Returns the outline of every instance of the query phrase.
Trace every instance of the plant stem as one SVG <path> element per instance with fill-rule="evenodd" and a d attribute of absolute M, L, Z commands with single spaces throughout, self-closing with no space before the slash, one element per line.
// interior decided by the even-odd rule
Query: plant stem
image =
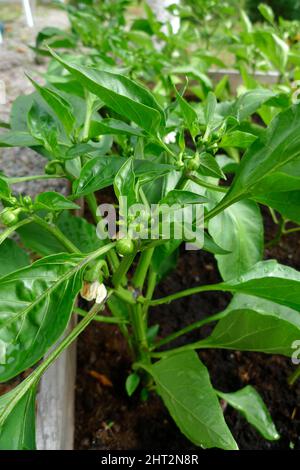
<path fill-rule="evenodd" d="M 124 279 L 129 269 L 133 262 L 136 255 L 136 251 L 134 253 L 124 257 L 119 265 L 119 266 L 112 276 L 112 280 L 113 284 L 116 288 L 120 285 L 124 283 Z"/>
<path fill-rule="evenodd" d="M 114 289 L 113 293 L 114 292 L 116 296 L 125 302 L 131 305 L 135 305 L 136 303 L 134 298 L 132 294 L 129 290 L 125 289 L 121 286 L 118 286 L 118 288 Z"/>
<path fill-rule="evenodd" d="M 66 249 L 71 253 L 80 253 L 80 251 L 63 233 L 57 226 L 48 223 L 43 219 L 37 215 L 33 215 L 32 218 L 34 222 L 35 222 L 45 229 L 59 240 Z"/>
<path fill-rule="evenodd" d="M 283 235 L 286 235 L 300 231 L 300 227 L 295 227 L 290 229 L 286 229 L 283 231 Z"/>
<path fill-rule="evenodd" d="M 66 178 L 65 176 L 59 175 L 48 175 L 44 174 L 46 175 L 31 175 L 20 177 L 4 178 L 7 183 L 10 184 L 15 184 L 30 181 L 36 180 L 40 180 L 57 179 Z"/>
<path fill-rule="evenodd" d="M 278 226 L 278 229 L 276 234 L 274 238 L 267 243 L 265 243 L 265 246 L 266 248 L 274 246 L 279 242 L 281 238 L 284 233 L 284 227 L 285 223 L 283 218 L 281 218 L 280 221 L 277 222 Z"/>
<path fill-rule="evenodd" d="M 155 306 L 165 304 L 181 298 L 203 292 L 212 291 L 222 291 L 227 289 L 222 288 L 222 283 L 218 284 L 214 284 L 210 285 L 199 286 L 192 288 L 187 289 L 165 297 L 153 300 L 149 302 L 149 306 Z"/>
<path fill-rule="evenodd" d="M 148 274 L 147 289 L 145 298 L 145 302 L 143 306 L 143 314 L 146 321 L 149 307 L 149 303 L 152 298 L 156 285 L 157 277 L 157 273 L 150 267 Z"/>
<path fill-rule="evenodd" d="M 90 125 L 92 117 L 93 111 L 94 98 L 88 91 L 86 94 L 86 112 L 84 125 L 82 139 L 84 142 L 88 140 L 90 128 Z"/>
<path fill-rule="evenodd" d="M 199 185 L 211 190 L 219 192 L 225 193 L 229 190 L 228 189 L 227 187 L 218 186 L 207 182 L 203 180 L 192 174 L 188 174 L 187 177 L 192 181 L 198 184 Z"/>
<path fill-rule="evenodd" d="M 300 377 L 300 364 L 296 369 L 288 378 L 288 384 L 291 386 L 293 386 L 295 383 Z"/>
<path fill-rule="evenodd" d="M 152 349 L 156 349 L 170 342 L 171 342 L 181 336 L 186 334 L 207 324 L 222 319 L 227 313 L 223 311 L 216 314 L 193 323 L 182 329 L 178 331 L 173 333 L 165 338 L 159 341 L 154 345 Z"/>
<path fill-rule="evenodd" d="M 92 319 L 95 321 L 103 323 L 116 324 L 120 324 L 120 323 L 124 324 L 129 322 L 128 321 L 124 319 L 120 319 L 113 317 L 109 317 L 101 315 L 97 315 Z M 88 314 L 88 312 L 78 307 L 74 307 L 74 312 L 82 317 L 86 317 Z"/>
<path fill-rule="evenodd" d="M 142 305 L 138 303 L 131 307 L 131 320 L 133 329 L 135 344 L 135 349 L 136 359 L 145 362 L 149 362 L 150 358 L 149 357 L 149 351 L 144 318 L 142 309 Z"/>
<path fill-rule="evenodd" d="M 148 249 L 142 252 L 140 256 L 139 262 L 134 275 L 133 278 L 133 284 L 135 288 L 142 290 L 144 283 L 151 261 L 154 250 L 154 248 L 148 248 Z"/>

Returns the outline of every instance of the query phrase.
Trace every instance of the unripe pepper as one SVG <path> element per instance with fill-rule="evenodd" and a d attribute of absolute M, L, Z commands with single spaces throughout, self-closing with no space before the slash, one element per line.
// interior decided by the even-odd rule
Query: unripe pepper
<path fill-rule="evenodd" d="M 133 253 L 135 249 L 135 245 L 134 241 L 129 238 L 123 238 L 119 240 L 118 240 L 116 244 L 116 249 L 119 254 L 123 256 L 125 256 L 129 255 Z"/>
<path fill-rule="evenodd" d="M 0 219 L 3 224 L 9 227 L 13 226 L 14 225 L 18 222 L 19 218 L 19 214 L 21 211 L 21 209 L 17 209 L 7 208 L 0 214 Z"/>

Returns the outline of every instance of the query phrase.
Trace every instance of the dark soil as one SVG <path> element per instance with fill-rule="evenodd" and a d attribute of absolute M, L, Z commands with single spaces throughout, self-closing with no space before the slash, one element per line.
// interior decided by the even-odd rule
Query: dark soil
<path fill-rule="evenodd" d="M 130 449 L 165 450 L 191 450 L 195 448 L 180 432 L 168 414 L 160 398 L 153 394 L 146 402 L 140 401 L 137 392 L 132 398 L 128 398 L 124 389 L 125 380 L 130 371 L 130 357 L 124 341 L 116 327 L 93 323 L 80 337 L 78 347 L 78 368 L 76 392 L 76 449 L 89 449 L 124 450 Z M 221 350 L 207 350 L 200 353 L 201 359 L 209 369 L 213 386 L 225 392 L 234 391 L 249 384 L 253 385 L 261 394 L 270 411 L 281 437 L 280 441 L 270 442 L 263 439 L 236 411 L 229 407 L 225 408 L 225 418 L 240 448 L 253 450 L 260 449 L 271 450 L 295 448 L 300 450 L 300 381 L 291 388 L 287 385 L 287 379 L 294 367 L 289 359 L 279 356 Z M 151 322 L 160 324 L 159 336 L 163 337 L 180 328 L 205 316 L 221 311 L 227 304 L 230 296 L 226 294 L 212 293 L 205 293 L 176 301 L 169 305 L 155 308 L 151 313 Z M 182 289 L 203 283 L 213 283 L 219 281 L 213 256 L 201 251 L 197 252 L 182 252 L 176 271 L 162 282 L 155 293 L 156 298 Z M 266 258 L 275 258 L 282 263 L 300 269 L 300 236 L 296 233 L 283 238 L 277 246 L 266 250 Z M 198 330 L 172 343 L 177 346 L 201 338 L 200 334 Z M 276 225 L 266 216 L 266 240 L 272 239 L 276 233 Z M 201 335 L 207 335 L 210 327 L 201 329 Z M 100 378 L 93 378 L 91 371 L 101 374 Z"/>

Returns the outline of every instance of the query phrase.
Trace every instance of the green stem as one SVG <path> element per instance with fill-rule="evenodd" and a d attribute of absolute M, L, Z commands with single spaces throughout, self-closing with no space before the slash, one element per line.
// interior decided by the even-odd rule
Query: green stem
<path fill-rule="evenodd" d="M 152 349 L 157 349 L 162 346 L 170 342 L 171 342 L 179 337 L 188 333 L 196 329 L 198 329 L 207 324 L 221 319 L 228 313 L 223 311 L 216 314 L 193 323 L 182 329 L 174 333 L 159 341 L 154 345 Z"/>
<path fill-rule="evenodd" d="M 124 279 L 127 273 L 133 262 L 136 255 L 135 251 L 134 253 L 124 257 L 119 265 L 119 266 L 112 276 L 112 280 L 113 284 L 116 288 L 120 285 L 124 283 Z"/>
<path fill-rule="evenodd" d="M 149 303 L 151 300 L 156 286 L 157 278 L 157 273 L 150 267 L 148 275 L 147 289 L 146 291 L 145 302 L 143 308 L 143 314 L 145 318 L 146 319 L 148 312 L 149 307 Z"/>
<path fill-rule="evenodd" d="M 57 238 L 70 253 L 80 253 L 80 251 L 63 233 L 57 226 L 48 223 L 43 219 L 37 215 L 33 215 L 32 218 L 34 222 L 35 222 L 45 229 L 50 233 Z"/>
<path fill-rule="evenodd" d="M 28 175 L 30 176 L 16 177 L 8 178 L 4 178 L 7 183 L 10 184 L 15 184 L 29 181 L 38 180 L 58 179 L 65 178 L 65 176 L 59 175 Z"/>
<path fill-rule="evenodd" d="M 219 192 L 225 193 L 229 190 L 228 189 L 227 187 L 218 186 L 207 182 L 203 180 L 192 174 L 188 174 L 187 177 L 192 181 L 198 184 L 199 185 L 211 190 Z"/>
<path fill-rule="evenodd" d="M 133 284 L 135 288 L 142 290 L 148 270 L 150 265 L 154 250 L 154 248 L 148 248 L 148 249 L 142 252 L 140 256 L 139 262 L 134 275 L 133 278 Z"/>
<path fill-rule="evenodd" d="M 125 302 L 131 305 L 135 305 L 136 303 L 134 298 L 132 294 L 129 290 L 125 289 L 121 286 L 118 286 L 118 288 L 114 289 L 113 293 L 114 292 L 116 296 Z"/>
<path fill-rule="evenodd" d="M 150 301 L 149 304 L 151 306 L 155 306 L 165 304 L 184 297 L 193 295 L 198 293 L 210 291 L 222 291 L 227 289 L 222 288 L 222 284 L 221 283 L 219 284 L 215 284 L 209 285 L 199 286 L 192 288 L 187 289 L 168 296 Z"/>
<path fill-rule="evenodd" d="M 265 243 L 265 248 L 271 247 L 276 245 L 280 240 L 282 236 L 284 233 L 284 227 L 285 223 L 283 218 L 281 218 L 280 221 L 276 222 L 278 223 L 278 229 L 276 234 L 274 238 L 267 243 Z"/>
<path fill-rule="evenodd" d="M 82 139 L 83 141 L 87 141 L 89 136 L 90 126 L 91 121 L 93 112 L 94 97 L 88 92 L 86 94 L 86 112 L 84 125 Z"/>
<path fill-rule="evenodd" d="M 139 360 L 143 362 L 149 362 L 149 351 L 144 318 L 143 314 L 142 305 L 138 303 L 136 305 L 132 306 L 131 311 L 131 320 L 133 329 L 135 344 L 135 348 L 136 360 Z"/>
<path fill-rule="evenodd" d="M 128 323 L 128 321 L 124 319 L 120 319 L 113 317 L 109 317 L 101 315 L 97 315 L 95 316 L 94 316 L 93 320 L 98 322 L 112 324 L 118 324 L 122 323 L 123 324 Z M 86 317 L 88 314 L 89 313 L 79 307 L 75 307 L 73 311 L 78 315 L 82 317 Z"/>
<path fill-rule="evenodd" d="M 295 383 L 300 377 L 300 364 L 296 369 L 288 378 L 288 384 L 291 386 L 293 386 Z"/>
<path fill-rule="evenodd" d="M 284 230 L 283 233 L 283 235 L 286 235 L 300 231 L 300 227 L 295 227 L 293 228 Z"/>

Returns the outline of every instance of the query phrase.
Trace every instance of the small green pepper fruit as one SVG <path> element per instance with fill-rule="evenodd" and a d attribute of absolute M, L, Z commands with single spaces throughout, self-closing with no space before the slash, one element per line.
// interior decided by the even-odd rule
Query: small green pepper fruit
<path fill-rule="evenodd" d="M 119 254 L 123 256 L 129 255 L 133 253 L 135 249 L 135 244 L 133 240 L 129 238 L 123 238 L 119 240 L 118 240 L 116 244 L 116 249 L 118 253 Z"/>
<path fill-rule="evenodd" d="M 45 173 L 49 175 L 60 175 L 64 174 L 64 170 L 62 164 L 59 160 L 54 160 L 50 162 L 45 166 Z"/>
<path fill-rule="evenodd" d="M 14 225 L 18 222 L 19 218 L 19 214 L 21 211 L 21 209 L 19 207 L 18 209 L 6 208 L 0 215 L 0 219 L 3 224 L 9 227 L 13 226 Z"/>
<path fill-rule="evenodd" d="M 186 168 L 189 170 L 194 171 L 198 169 L 200 165 L 200 160 L 199 155 L 197 152 L 194 157 L 190 159 L 186 160 Z"/>
<path fill-rule="evenodd" d="M 32 205 L 32 200 L 30 196 L 27 195 L 23 197 L 22 201 L 24 206 L 27 207 L 31 207 Z"/>

